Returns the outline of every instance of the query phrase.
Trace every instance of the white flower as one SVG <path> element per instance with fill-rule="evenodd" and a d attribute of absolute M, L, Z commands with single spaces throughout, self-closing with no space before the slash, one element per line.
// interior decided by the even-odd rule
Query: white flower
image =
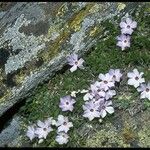
<path fill-rule="evenodd" d="M 48 120 L 45 120 L 47 121 L 43 122 L 39 120 L 38 121 L 37 123 L 38 127 L 36 129 L 35 133 L 37 134 L 39 139 L 44 138 L 45 140 L 47 136 L 52 130 L 53 132 L 53 130 L 50 125 L 51 125 L 50 122 L 52 121 Z"/>
<path fill-rule="evenodd" d="M 106 93 L 105 98 L 106 100 L 110 99 L 114 96 L 116 95 L 116 91 L 114 90 L 108 90 Z"/>
<path fill-rule="evenodd" d="M 129 79 L 128 82 L 129 85 L 133 85 L 136 89 L 141 83 L 145 82 L 145 79 L 143 78 L 142 77 L 144 73 L 143 72 L 139 73 L 137 69 L 134 69 L 133 72 L 129 72 L 127 75 Z"/>
<path fill-rule="evenodd" d="M 69 136 L 65 133 L 64 132 L 60 132 L 60 134 L 59 132 L 55 139 L 60 145 L 65 144 L 69 141 L 68 140 Z"/>
<path fill-rule="evenodd" d="M 141 92 L 140 98 L 142 99 L 146 98 L 150 100 L 150 81 L 147 85 L 145 84 L 141 84 L 141 85 L 138 89 L 137 87 L 138 92 Z"/>
<path fill-rule="evenodd" d="M 64 117 L 63 115 L 59 115 L 58 118 L 58 122 L 57 120 L 56 126 L 58 126 L 58 132 L 60 132 L 65 131 L 63 132 L 67 133 L 71 127 L 73 127 L 73 126 L 72 122 L 69 122 L 68 117 Z"/>
<path fill-rule="evenodd" d="M 26 132 L 27 138 L 28 136 L 31 141 L 36 137 L 34 125 L 30 126 L 28 126 L 27 134 Z"/>
<path fill-rule="evenodd" d="M 129 48 L 131 43 L 130 42 L 131 37 L 129 35 L 125 35 L 123 34 L 119 36 L 117 36 L 118 43 L 117 41 L 117 46 L 121 47 L 122 51 L 126 49 L 128 46 Z"/>
<path fill-rule="evenodd" d="M 86 94 L 85 94 L 83 98 L 85 100 L 83 101 L 87 101 L 91 99 L 92 99 L 95 94 L 95 91 L 98 89 L 92 84 L 91 83 L 90 88 Z"/>
<path fill-rule="evenodd" d="M 63 111 L 73 111 L 74 106 L 72 105 L 76 102 L 70 95 L 66 95 L 68 96 L 65 96 L 61 98 L 60 97 L 60 102 L 59 106 L 62 110 Z"/>
<path fill-rule="evenodd" d="M 114 108 L 110 105 L 112 105 L 112 101 L 100 101 L 100 104 L 99 109 L 101 117 L 104 118 L 107 114 L 107 112 L 110 114 L 114 113 Z"/>
<path fill-rule="evenodd" d="M 122 34 L 127 34 L 131 35 L 133 33 L 133 29 L 137 27 L 137 22 L 136 21 L 132 21 L 132 19 L 130 18 L 126 18 L 126 20 L 121 22 L 120 23 L 120 27 L 122 28 L 121 31 Z"/>
<path fill-rule="evenodd" d="M 104 90 L 99 88 L 96 84 L 96 83 L 93 84 L 92 85 L 91 83 L 90 88 L 86 94 L 85 94 L 83 98 L 85 102 L 86 101 L 95 99 L 104 98 L 105 97 L 105 93 Z"/>
<path fill-rule="evenodd" d="M 78 61 L 78 55 L 76 54 L 72 54 L 67 58 L 68 64 L 72 66 L 70 69 L 71 72 L 75 72 L 73 71 L 77 70 L 78 66 L 80 69 L 84 69 L 83 63 L 84 61 L 81 57 Z"/>
<path fill-rule="evenodd" d="M 84 112 L 83 117 L 85 117 L 89 119 L 91 121 L 96 117 L 100 117 L 100 112 L 98 111 L 98 107 L 100 107 L 96 104 L 94 104 L 94 103 L 90 101 L 91 102 L 86 102 L 84 106 L 83 104 L 83 108 Z"/>
<path fill-rule="evenodd" d="M 109 73 L 112 77 L 112 80 L 118 82 L 120 82 L 120 80 L 122 76 L 121 72 L 120 74 L 120 69 L 111 69 L 110 68 Z"/>
<path fill-rule="evenodd" d="M 103 98 L 95 98 L 90 101 L 93 102 L 95 104 L 99 104 L 101 100 L 102 101 L 105 99 Z"/>
<path fill-rule="evenodd" d="M 107 91 L 109 88 L 114 87 L 114 81 L 112 80 L 112 76 L 108 73 L 104 74 L 106 75 L 102 74 L 99 74 L 99 79 L 102 80 L 100 83 L 104 90 Z"/>

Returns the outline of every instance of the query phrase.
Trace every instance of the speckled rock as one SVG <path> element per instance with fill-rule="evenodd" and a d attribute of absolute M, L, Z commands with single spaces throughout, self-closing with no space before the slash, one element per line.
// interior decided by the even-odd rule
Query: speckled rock
<path fill-rule="evenodd" d="M 150 132 L 149 128 L 150 124 L 150 120 L 149 111 L 147 110 L 148 111 L 141 112 L 137 114 L 134 117 L 130 115 L 128 114 L 130 113 L 118 111 L 118 115 L 116 115 L 109 121 L 100 123 L 96 125 L 97 127 L 94 127 L 90 129 L 92 130 L 86 141 L 86 147 L 135 147 L 133 148 L 143 147 L 147 148 L 150 147 Z"/>
<path fill-rule="evenodd" d="M 112 2 L 100 3 L 79 2 L 73 3 L 69 2 L 65 3 L 61 2 L 58 3 L 54 2 L 43 3 L 39 2 L 18 2 L 10 3 L 12 2 L 2 3 L 1 1 L 0 6 L 0 75 L 0 116 L 8 109 L 22 98 L 26 97 L 31 89 L 35 87 L 40 83 L 52 77 L 56 71 L 61 69 L 66 62 L 66 56 L 73 52 L 77 52 L 81 55 L 89 49 L 98 39 L 103 37 L 104 34 L 107 34 L 104 27 L 101 25 L 101 21 L 108 19 L 111 21 L 114 16 L 119 15 L 123 15 L 127 12 L 130 13 L 143 3 L 110 3 Z"/>

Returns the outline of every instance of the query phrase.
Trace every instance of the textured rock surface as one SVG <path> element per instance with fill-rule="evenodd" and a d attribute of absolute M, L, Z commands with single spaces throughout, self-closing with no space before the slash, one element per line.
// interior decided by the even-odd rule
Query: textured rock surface
<path fill-rule="evenodd" d="M 8 126 L 1 132 L 0 137 L 0 146 L 4 146 L 8 144 L 9 143 L 10 143 L 15 139 L 18 137 L 20 132 L 19 131 L 20 124 L 19 123 L 19 116 L 18 118 L 17 116 L 13 118 L 9 126 Z"/>
<path fill-rule="evenodd" d="M 24 2 L 20 2 L 14 3 L 9 2 L 7 3 L 1 3 L 0 10 L 0 80 L 0 116 L 9 108 L 17 102 L 21 98 L 27 96 L 29 91 L 43 81 L 50 78 L 57 70 L 61 69 L 66 62 L 66 56 L 73 52 L 79 52 L 81 54 L 88 50 L 94 43 L 106 33 L 105 28 L 101 25 L 101 21 L 108 19 L 113 20 L 112 18 L 117 15 L 122 15 L 133 10 L 142 3 L 127 3 L 123 5 L 119 3 L 81 3 L 83 2 L 75 3 L 60 3 L 50 2 L 46 4 L 44 3 L 33 2 L 28 3 Z"/>
<path fill-rule="evenodd" d="M 150 131 L 149 129 L 150 123 L 149 119 L 150 121 L 149 110 L 142 112 L 135 115 L 134 117 L 129 115 L 129 113 L 123 112 L 125 111 L 121 112 L 118 111 L 118 115 L 116 115 L 113 117 L 111 121 L 108 121 L 103 124 L 97 124 L 97 128 L 100 131 L 96 130 L 96 133 L 93 127 L 89 130 L 90 134 L 87 139 L 86 146 L 89 147 L 135 147 L 133 148 L 140 147 L 150 147 Z"/>

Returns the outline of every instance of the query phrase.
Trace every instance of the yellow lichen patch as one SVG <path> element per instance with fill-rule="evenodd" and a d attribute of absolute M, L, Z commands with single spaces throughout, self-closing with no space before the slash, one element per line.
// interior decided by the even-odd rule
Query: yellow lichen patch
<path fill-rule="evenodd" d="M 102 9 L 103 5 L 99 4 L 96 4 L 92 7 L 91 8 L 89 11 L 91 13 L 95 13 Z"/>
<path fill-rule="evenodd" d="M 58 54 L 59 50 L 60 47 L 65 40 L 69 37 L 70 33 L 69 29 L 68 31 L 62 31 L 59 36 L 55 39 L 54 43 L 51 44 L 47 49 L 47 51 L 45 51 L 39 54 L 39 56 L 43 58 L 44 62 L 46 62 L 50 60 L 51 58 L 57 54 Z"/>
<path fill-rule="evenodd" d="M 128 143 L 134 140 L 136 137 L 133 131 L 132 129 L 131 131 L 131 128 L 125 126 L 125 128 L 123 130 L 122 134 L 125 142 Z"/>
<path fill-rule="evenodd" d="M 72 30 L 73 28 L 74 31 L 78 31 L 80 29 L 81 23 L 83 20 L 89 13 L 90 8 L 93 7 L 94 4 L 90 3 L 92 4 L 87 4 L 84 10 L 83 8 L 77 15 L 76 13 L 74 17 L 72 17 L 72 18 L 69 24 L 68 24 Z"/>
<path fill-rule="evenodd" d="M 64 4 L 59 8 L 57 13 L 56 16 L 58 17 L 62 17 L 63 16 L 65 11 L 66 11 L 67 8 L 66 3 Z"/>
<path fill-rule="evenodd" d="M 98 27 L 96 25 L 94 28 L 93 27 L 89 33 L 89 35 L 90 37 L 96 35 L 94 34 L 98 31 Z"/>
<path fill-rule="evenodd" d="M 21 84 L 21 82 L 22 84 L 26 76 L 26 74 L 27 73 L 23 72 L 15 75 L 15 81 L 17 85 Z"/>
<path fill-rule="evenodd" d="M 0 103 L 7 101 L 5 100 L 12 96 L 12 93 L 8 88 L 4 94 L 4 96 L 0 98 Z"/>
<path fill-rule="evenodd" d="M 141 125 L 142 129 L 141 127 L 139 131 L 138 130 L 139 145 L 141 147 L 150 147 L 150 118 L 148 110 L 146 113 L 142 113 L 141 119 L 142 118 L 143 118 L 142 121 Z"/>
<path fill-rule="evenodd" d="M 118 8 L 117 6 L 118 11 L 124 10 L 123 9 L 127 6 L 123 3 L 118 3 Z"/>
<path fill-rule="evenodd" d="M 86 147 L 112 147 L 112 145 L 116 145 L 116 147 L 130 147 L 130 145 L 125 143 L 122 136 L 121 136 L 117 133 L 115 127 L 110 123 L 108 123 L 104 126 L 108 129 L 103 129 L 90 136 L 87 140 L 86 145 Z"/>

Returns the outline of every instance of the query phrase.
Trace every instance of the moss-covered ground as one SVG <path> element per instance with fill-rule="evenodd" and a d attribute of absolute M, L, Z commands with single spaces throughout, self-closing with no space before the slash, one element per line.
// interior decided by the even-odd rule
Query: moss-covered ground
<path fill-rule="evenodd" d="M 27 99 L 25 106 L 21 109 L 20 113 L 23 117 L 22 132 L 24 142 L 29 140 L 25 135 L 27 126 L 37 122 L 37 120 L 43 120 L 49 117 L 54 117 L 55 120 L 59 114 L 69 117 L 69 120 L 72 121 L 74 126 L 68 133 L 70 137 L 69 142 L 65 145 L 61 146 L 55 142 L 56 132 L 51 132 L 43 143 L 39 144 L 34 144 L 38 142 L 36 140 L 29 143 L 33 146 L 58 147 L 87 147 L 91 146 L 95 147 L 102 146 L 108 146 L 115 147 L 119 146 L 128 147 L 137 146 L 149 147 L 148 142 L 150 134 L 147 132 L 150 124 L 149 121 L 145 122 L 147 126 L 139 127 L 136 123 L 138 133 L 132 126 L 137 119 L 133 117 L 139 112 L 148 114 L 150 107 L 150 101 L 147 99 L 141 101 L 139 98 L 139 93 L 132 87 L 127 85 L 126 73 L 136 67 L 139 71 L 143 71 L 146 82 L 150 81 L 150 37 L 149 39 L 150 30 L 149 26 L 150 22 L 149 8 L 144 8 L 137 14 L 136 12 L 132 14 L 133 19 L 137 21 L 138 25 L 131 38 L 131 47 L 123 51 L 118 47 L 116 45 L 116 36 L 120 34 L 119 21 L 120 23 L 121 18 L 116 18 L 115 23 L 111 23 L 107 21 L 103 22 L 102 24 L 108 32 L 106 39 L 98 43 L 86 54 L 81 57 L 85 60 L 85 69 L 83 70 L 78 69 L 76 72 L 71 73 L 68 66 L 66 66 L 68 69 L 63 72 L 57 74 L 47 83 L 38 86 L 32 93 L 33 95 Z M 93 81 L 97 80 L 99 73 L 105 73 L 112 69 L 120 68 L 124 75 L 123 80 L 117 90 L 117 94 L 114 98 L 113 101 L 115 108 L 115 113 L 112 115 L 108 115 L 100 124 L 97 118 L 90 122 L 88 119 L 82 117 L 83 112 L 82 108 L 83 102 L 83 94 L 78 94 L 76 98 L 76 103 L 73 112 L 62 112 L 58 106 L 59 104 L 60 97 L 68 95 L 73 91 L 77 91 L 79 89 L 87 89 Z M 115 127 L 116 122 L 121 129 Z M 142 121 L 146 121 L 145 117 Z M 141 112 L 142 109 L 145 112 Z M 128 118 L 130 118 L 130 122 Z"/>

